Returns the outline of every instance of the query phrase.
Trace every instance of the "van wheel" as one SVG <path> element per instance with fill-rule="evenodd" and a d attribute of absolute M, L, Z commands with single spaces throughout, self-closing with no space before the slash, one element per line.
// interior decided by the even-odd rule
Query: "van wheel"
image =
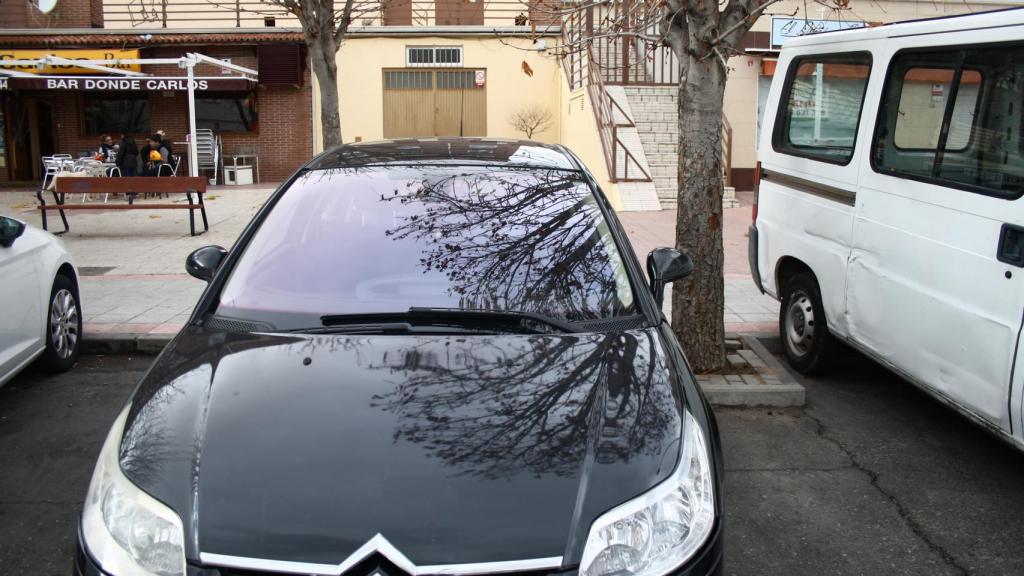
<path fill-rule="evenodd" d="M 77 359 L 81 342 L 82 320 L 77 288 L 67 276 L 57 275 L 51 293 L 46 320 L 46 347 L 41 360 L 44 369 L 51 372 L 62 372 L 71 368 Z"/>
<path fill-rule="evenodd" d="M 819 289 L 815 278 L 810 273 L 800 273 L 793 276 L 786 282 L 781 303 L 779 326 L 783 352 L 789 364 L 800 373 L 807 374 L 819 373 L 828 369 L 833 361 L 836 344 L 828 329 Z"/>

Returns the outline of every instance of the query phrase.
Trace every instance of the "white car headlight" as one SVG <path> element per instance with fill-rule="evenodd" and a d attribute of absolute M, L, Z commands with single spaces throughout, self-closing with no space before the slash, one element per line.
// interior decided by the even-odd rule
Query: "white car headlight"
<path fill-rule="evenodd" d="M 592 525 L 585 545 L 579 571 L 580 576 L 630 575 L 635 576 L 662 576 L 674 570 L 691 558 L 710 535 L 715 517 L 712 469 L 706 441 L 700 427 L 687 411 L 684 417 L 683 444 L 679 460 L 673 474 L 667 479 L 646 493 L 611 510 L 596 519 Z"/>
<path fill-rule="evenodd" d="M 119 463 L 119 448 L 128 410 L 127 406 L 116 420 L 102 448 L 88 491 L 82 515 L 82 532 L 84 544 L 91 555 L 106 572 L 146 576 L 182 576 L 186 573 L 182 522 L 175 512 L 138 488 L 122 473 Z"/>

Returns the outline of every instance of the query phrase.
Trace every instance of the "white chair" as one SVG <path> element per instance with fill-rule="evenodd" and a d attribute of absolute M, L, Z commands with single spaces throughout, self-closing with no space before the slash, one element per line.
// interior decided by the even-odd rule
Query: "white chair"
<path fill-rule="evenodd" d="M 83 172 L 90 177 L 101 177 L 106 175 L 106 168 L 101 161 L 90 158 L 81 158 L 74 162 L 74 172 Z M 83 193 L 82 198 L 82 202 L 86 202 L 88 198 L 88 193 Z M 104 201 L 105 203 L 110 194 L 104 194 Z"/>
<path fill-rule="evenodd" d="M 62 170 L 62 165 L 60 161 L 50 156 L 41 157 L 43 169 L 43 177 L 40 189 L 41 191 L 45 191 L 50 183 Z"/>
<path fill-rule="evenodd" d="M 214 181 L 217 177 L 221 162 L 221 145 L 219 136 L 215 135 L 211 129 L 197 129 L 195 135 L 197 158 L 197 170 L 200 172 L 212 170 Z"/>
<path fill-rule="evenodd" d="M 181 156 L 177 154 L 171 154 L 169 162 L 160 165 L 157 176 L 162 176 L 167 175 L 172 176 L 176 176 L 181 160 Z"/>

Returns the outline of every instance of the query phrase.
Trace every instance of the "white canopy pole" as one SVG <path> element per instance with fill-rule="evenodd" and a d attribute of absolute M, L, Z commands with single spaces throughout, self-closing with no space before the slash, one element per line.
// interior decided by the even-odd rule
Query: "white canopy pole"
<path fill-rule="evenodd" d="M 70 65 L 86 69 L 109 73 L 135 77 L 143 77 L 148 75 L 141 72 L 137 72 L 128 70 L 123 70 L 100 65 L 77 61 L 51 55 L 47 55 L 43 59 L 46 63 L 52 65 Z"/>
<path fill-rule="evenodd" d="M 194 177 L 199 175 L 198 170 L 197 136 L 196 132 L 195 101 L 194 68 L 196 60 L 189 57 L 186 62 L 188 83 L 188 102 L 189 124 L 190 137 L 189 138 L 189 174 Z"/>

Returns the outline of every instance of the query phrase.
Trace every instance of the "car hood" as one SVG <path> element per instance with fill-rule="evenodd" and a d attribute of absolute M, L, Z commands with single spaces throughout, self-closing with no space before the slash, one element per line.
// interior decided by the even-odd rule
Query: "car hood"
<path fill-rule="evenodd" d="M 591 521 L 604 511 L 647 490 L 671 472 L 678 457 L 682 399 L 657 329 L 591 334 L 462 336 L 436 335 L 311 336 L 241 334 L 191 327 L 182 332 L 163 352 L 133 398 L 121 445 L 121 469 L 137 485 L 173 508 L 183 518 L 189 559 L 209 554 L 338 565 L 378 534 L 416 566 L 563 557 L 566 566 L 577 561 Z"/>

